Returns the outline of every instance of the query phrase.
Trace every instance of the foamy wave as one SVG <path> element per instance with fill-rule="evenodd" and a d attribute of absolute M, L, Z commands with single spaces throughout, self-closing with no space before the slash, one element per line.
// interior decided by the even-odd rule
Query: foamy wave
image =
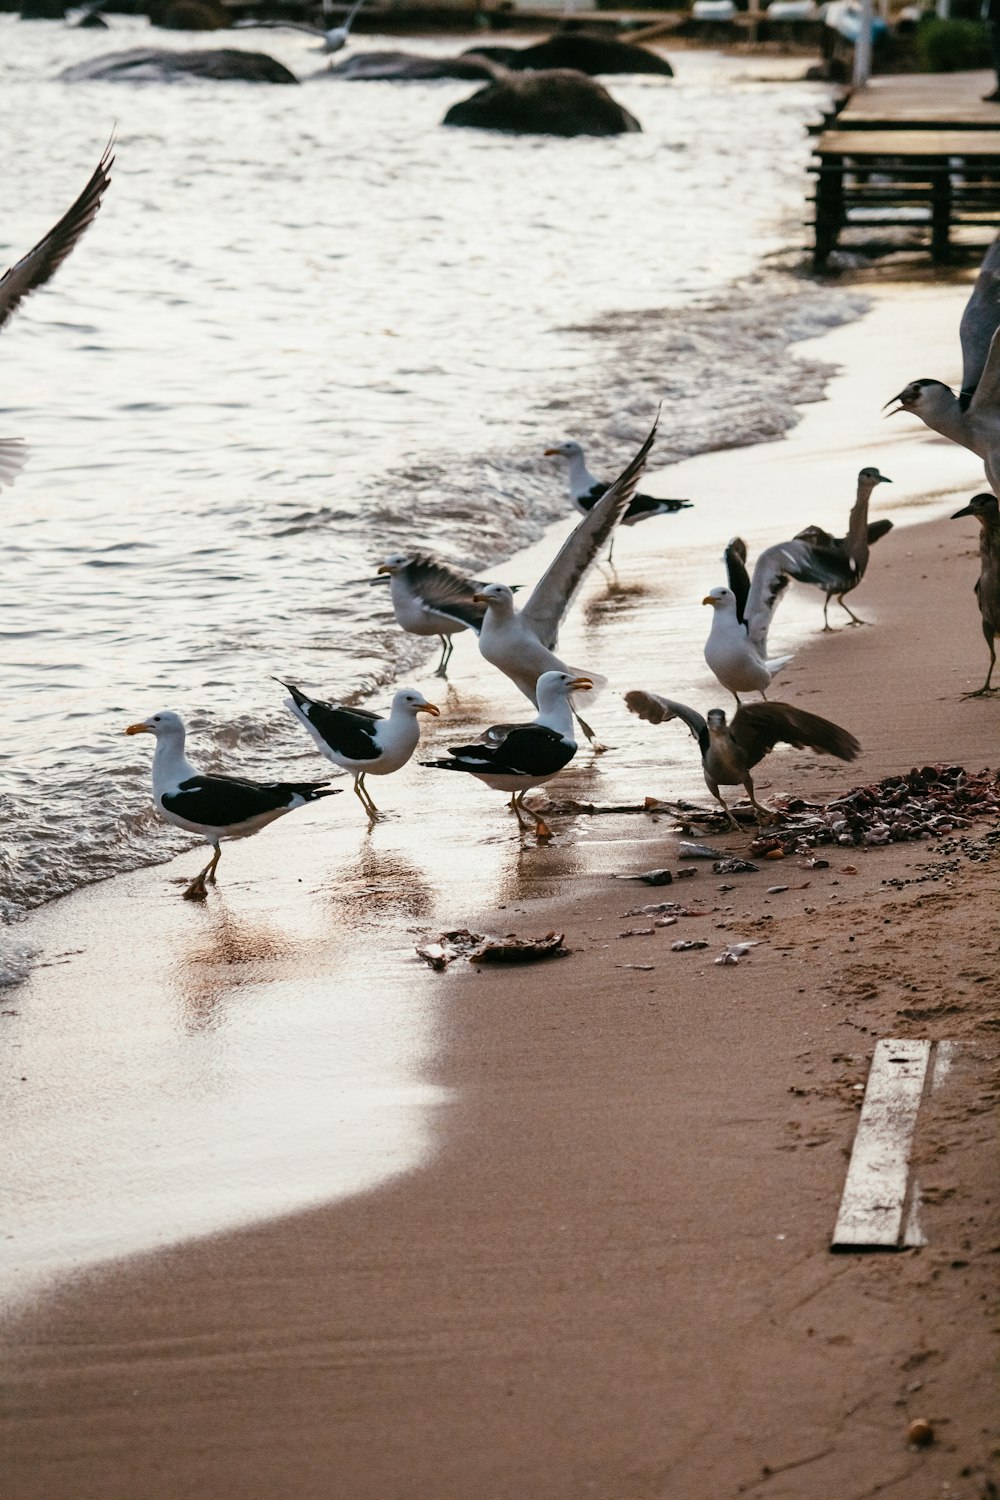
<path fill-rule="evenodd" d="M 20 984 L 28 977 L 34 961 L 38 956 L 40 951 L 36 945 L 19 939 L 9 932 L 0 930 L 0 988 L 12 987 Z"/>

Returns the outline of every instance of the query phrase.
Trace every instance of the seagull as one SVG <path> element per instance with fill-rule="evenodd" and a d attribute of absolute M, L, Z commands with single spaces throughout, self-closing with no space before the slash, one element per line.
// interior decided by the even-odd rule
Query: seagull
<path fill-rule="evenodd" d="M 487 584 L 471 600 L 486 609 L 478 639 L 482 657 L 507 675 L 528 699 L 537 706 L 536 682 L 544 672 L 555 671 L 589 679 L 591 686 L 586 691 L 598 691 L 606 685 L 606 680 L 589 671 L 583 672 L 567 665 L 554 652 L 560 624 L 587 570 L 609 537 L 629 504 L 656 434 L 656 423 L 630 464 L 567 538 L 520 612 L 514 610 L 513 591 L 504 584 Z M 598 745 L 592 729 L 577 713 L 577 720 L 595 749 Z"/>
<path fill-rule="evenodd" d="M 994 639 L 1000 632 L 1000 505 L 994 495 L 987 493 L 975 495 L 968 504 L 953 515 L 951 519 L 974 515 L 980 523 L 980 547 L 981 569 L 975 588 L 981 616 L 982 628 L 990 653 L 990 664 L 985 683 L 981 689 L 962 696 L 969 697 L 986 696 L 997 690 L 991 688 L 991 679 L 996 659 Z"/>
<path fill-rule="evenodd" d="M 788 574 L 777 574 L 768 596 L 767 607 L 761 608 L 758 601 L 748 610 L 748 598 L 753 586 L 740 599 L 732 588 L 718 587 L 711 589 L 702 603 L 713 607 L 712 623 L 704 651 L 705 661 L 722 686 L 732 692 L 739 707 L 739 693 L 757 690 L 766 698 L 765 690 L 779 670 L 793 659 L 791 655 L 768 659 L 767 654 L 767 636 L 773 611 L 788 582 Z M 737 537 L 726 553 L 739 541 Z"/>
<path fill-rule="evenodd" d="M 114 141 L 112 137 L 84 189 L 63 216 L 40 241 L 0 277 L 0 330 L 8 322 L 24 298 L 47 282 L 73 249 L 98 212 L 104 194 L 111 180 L 110 174 L 114 161 Z M 27 450 L 21 439 L 0 439 L 0 489 L 11 484 L 27 459 Z"/>
<path fill-rule="evenodd" d="M 355 790 L 372 823 L 379 817 L 379 812 L 365 786 L 365 775 L 387 775 L 398 770 L 408 762 L 417 746 L 419 738 L 418 713 L 428 713 L 437 717 L 441 711 L 414 689 L 402 689 L 394 695 L 389 716 L 385 718 L 371 711 L 313 699 L 291 684 L 281 682 L 291 696 L 284 704 L 306 729 L 323 755 L 337 766 L 353 773 Z"/>
<path fill-rule="evenodd" d="M 781 702 L 741 705 L 730 724 L 723 709 L 710 709 L 706 720 L 696 710 L 648 691 L 634 690 L 624 696 L 629 710 L 648 722 L 659 723 L 680 717 L 700 744 L 704 778 L 713 797 L 721 804 L 733 828 L 740 827 L 718 788 L 743 783 L 760 824 L 772 821 L 774 814 L 757 802 L 750 772 L 779 742 L 828 754 L 849 762 L 855 759 L 862 748 L 851 734 L 826 719 Z"/>
<path fill-rule="evenodd" d="M 766 599 L 784 574 L 824 590 L 824 631 L 832 630 L 827 615 L 830 599 L 835 596 L 854 624 L 865 624 L 844 602 L 844 595 L 856 588 L 865 575 L 871 546 L 893 528 L 888 518 L 869 524 L 868 510 L 871 493 L 878 484 L 893 482 L 870 465 L 859 471 L 855 503 L 849 516 L 847 536 L 838 539 L 818 526 L 808 527 L 791 540 L 766 549 L 757 560 L 752 586 L 745 569 L 746 546 L 738 537 L 727 547 L 726 560 L 730 586 L 738 599 L 753 593 L 755 605 Z"/>
<path fill-rule="evenodd" d="M 247 779 L 200 774 L 185 757 L 185 726 L 178 713 L 163 710 L 125 729 L 126 736 L 149 732 L 157 738 L 152 764 L 153 805 L 170 824 L 200 835 L 215 848 L 212 859 L 183 892 L 186 900 L 201 900 L 207 896 L 206 881 L 214 884 L 220 856 L 220 840 L 247 837 L 290 811 L 341 790 L 328 788 L 328 782 L 259 782 Z"/>
<path fill-rule="evenodd" d="M 234 22 L 234 28 L 253 28 L 292 29 L 319 38 L 323 44 L 315 50 L 330 54 L 343 50 L 349 40 L 351 27 L 365 0 L 355 0 L 342 24 L 334 27 L 318 27 L 308 23 L 288 20 L 270 20 L 242 19 Z M 332 14 L 333 6 L 325 0 L 322 7 L 324 20 L 328 20 Z"/>
<path fill-rule="evenodd" d="M 533 819 L 536 838 L 551 838 L 551 830 L 540 815 L 530 815 L 528 823 L 524 821 L 523 797 L 527 791 L 548 781 L 567 765 L 576 753 L 570 695 L 591 688 L 590 680 L 566 671 L 550 670 L 541 674 L 536 684 L 538 715 L 531 723 L 487 731 L 488 741 L 448 748 L 451 759 L 423 762 L 428 767 L 470 774 L 495 790 L 511 794 L 509 805 L 517 817 L 520 830 L 531 829 Z"/>
<path fill-rule="evenodd" d="M 442 654 L 434 675 L 445 678 L 453 648 L 452 635 L 465 628 L 470 628 L 479 634 L 486 606 L 472 601 L 483 584 L 467 578 L 449 565 L 426 554 L 392 554 L 385 558 L 370 583 L 375 584 L 388 580 L 395 619 L 404 631 L 418 635 L 436 635 L 441 640 Z"/>
<path fill-rule="evenodd" d="M 563 456 L 569 462 L 569 488 L 571 503 L 585 516 L 607 492 L 609 485 L 595 478 L 587 469 L 582 446 L 574 441 L 566 441 L 545 450 L 545 456 Z M 618 524 L 625 526 L 632 526 L 658 515 L 673 513 L 693 505 L 689 499 L 663 499 L 639 493 L 634 496 Z M 613 536 L 608 555 L 609 563 L 612 556 L 614 541 Z"/>

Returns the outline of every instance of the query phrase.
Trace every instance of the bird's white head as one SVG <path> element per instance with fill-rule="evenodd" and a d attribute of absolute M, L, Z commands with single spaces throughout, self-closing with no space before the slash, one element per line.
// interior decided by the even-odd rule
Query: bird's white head
<path fill-rule="evenodd" d="M 724 710 L 720 709 L 713 709 L 708 711 L 706 718 L 707 727 L 710 733 L 720 733 L 726 731 L 727 727 L 727 716 Z"/>
<path fill-rule="evenodd" d="M 420 713 L 428 713 L 436 718 L 441 714 L 439 708 L 424 698 L 422 694 L 415 690 L 409 689 L 402 689 L 395 694 L 392 703 L 392 712 L 407 713 L 414 716 Z"/>
<path fill-rule="evenodd" d="M 734 594 L 728 587 L 718 586 L 709 591 L 702 601 L 703 605 L 709 605 L 716 609 L 721 609 L 725 610 L 731 607 L 735 612 L 736 604 L 736 599 Z"/>
<path fill-rule="evenodd" d="M 899 393 L 886 403 L 883 410 L 887 416 L 901 411 L 913 412 L 925 420 L 932 419 L 936 414 L 950 411 L 957 399 L 951 389 L 942 382 L 932 379 L 919 379 L 910 383 Z M 900 403 L 893 407 L 894 402 Z"/>
<path fill-rule="evenodd" d="M 544 456 L 561 456 L 571 461 L 575 458 L 583 459 L 583 450 L 581 445 L 574 441 L 565 441 L 544 450 Z"/>
<path fill-rule="evenodd" d="M 501 612 L 513 611 L 513 590 L 506 585 L 495 583 L 485 585 L 473 597 L 473 602 L 485 605 L 488 609 L 493 607 Z"/>
<path fill-rule="evenodd" d="M 858 483 L 872 488 L 880 483 L 892 483 L 891 479 L 881 474 L 877 467 L 873 466 L 866 466 L 860 470 L 858 477 Z"/>
<path fill-rule="evenodd" d="M 412 560 L 407 554 L 392 554 L 385 558 L 377 570 L 378 575 L 388 575 L 392 576 L 400 572 L 410 565 Z"/>
<path fill-rule="evenodd" d="M 558 670 L 552 670 L 541 674 L 537 680 L 535 689 L 538 708 L 543 713 L 551 709 L 559 702 L 566 700 L 573 692 L 593 690 L 594 683 L 590 678 Z"/>
<path fill-rule="evenodd" d="M 179 714 L 173 711 L 163 710 L 142 721 L 132 724 L 125 729 L 124 733 L 129 736 L 144 733 L 151 733 L 157 738 L 176 736 L 183 738 L 185 731 L 184 723 Z"/>

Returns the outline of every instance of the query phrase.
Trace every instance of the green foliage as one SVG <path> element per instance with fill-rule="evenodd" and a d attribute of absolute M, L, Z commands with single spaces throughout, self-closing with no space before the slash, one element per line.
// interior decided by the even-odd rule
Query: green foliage
<path fill-rule="evenodd" d="M 928 72 L 950 72 L 990 67 L 990 52 L 984 26 L 977 21 L 957 19 L 942 20 L 935 17 L 929 17 L 919 25 L 916 35 L 916 50 L 921 69 Z"/>

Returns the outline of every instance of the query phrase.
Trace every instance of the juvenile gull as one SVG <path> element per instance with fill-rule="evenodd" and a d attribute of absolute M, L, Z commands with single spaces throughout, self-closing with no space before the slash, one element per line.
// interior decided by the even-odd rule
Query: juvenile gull
<path fill-rule="evenodd" d="M 590 685 L 585 694 L 603 688 L 606 679 L 568 665 L 554 653 L 560 624 L 587 571 L 611 535 L 632 498 L 656 433 L 656 424 L 627 468 L 571 533 L 519 613 L 513 606 L 513 592 L 507 585 L 489 584 L 473 597 L 473 602 L 485 606 L 485 615 L 479 637 L 480 652 L 486 660 L 506 674 L 532 703 L 537 704 L 535 685 L 544 672 L 555 671 L 589 679 Z M 577 714 L 581 728 L 596 747 L 596 738 L 590 726 Z"/>
<path fill-rule="evenodd" d="M 485 611 L 484 604 L 474 602 L 475 596 L 483 587 L 482 583 L 469 578 L 447 564 L 428 555 L 418 552 L 410 554 L 393 554 L 384 559 L 372 584 L 388 580 L 393 611 L 397 622 L 404 631 L 421 636 L 436 636 L 441 640 L 442 654 L 434 675 L 445 678 L 453 648 L 452 635 L 468 627 L 479 634 Z"/>
<path fill-rule="evenodd" d="M 1000 505 L 993 494 L 984 493 L 975 495 L 968 504 L 953 515 L 951 519 L 974 515 L 980 523 L 980 576 L 974 587 L 980 609 L 982 628 L 990 654 L 990 662 L 986 680 L 982 688 L 964 696 L 968 697 L 985 696 L 992 692 L 991 679 L 996 659 L 994 639 L 1000 632 Z"/>
<path fill-rule="evenodd" d="M 24 298 L 47 282 L 73 249 L 96 215 L 110 181 L 114 144 L 112 138 L 85 187 L 67 211 L 42 239 L 0 277 L 0 330 L 8 322 Z M 0 439 L 0 489 L 11 483 L 27 459 L 27 451 L 21 439 Z"/>
<path fill-rule="evenodd" d="M 746 547 L 740 538 L 734 539 L 725 553 L 731 588 L 738 598 L 753 595 L 754 608 L 769 596 L 784 575 L 819 588 L 824 591 L 824 631 L 832 630 L 828 620 L 829 601 L 835 596 L 854 624 L 865 624 L 844 602 L 844 596 L 860 584 L 867 569 L 871 546 L 892 529 L 892 522 L 886 519 L 869 524 L 868 512 L 871 493 L 878 484 L 893 482 L 871 465 L 859 471 L 855 502 L 850 514 L 846 537 L 836 538 L 818 526 L 808 527 L 791 540 L 766 549 L 758 558 L 751 585 L 745 569 Z"/>
<path fill-rule="evenodd" d="M 125 729 L 126 736 L 149 732 L 157 738 L 152 765 L 153 802 L 159 813 L 168 821 L 185 830 L 200 835 L 215 848 L 213 858 L 184 891 L 185 899 L 202 899 L 207 895 L 206 880 L 214 885 L 220 856 L 220 840 L 247 837 L 290 811 L 340 790 L 328 788 L 328 782 L 265 782 L 199 773 L 185 757 L 185 727 L 178 713 L 162 711 Z"/>
<path fill-rule="evenodd" d="M 465 773 L 474 776 L 493 789 L 511 794 L 509 805 L 516 815 L 521 829 L 534 827 L 537 838 L 551 837 L 551 830 L 539 815 L 530 815 L 532 821 L 524 822 L 523 798 L 527 791 L 548 781 L 567 765 L 577 751 L 569 695 L 590 688 L 590 680 L 567 672 L 551 670 L 541 674 L 536 685 L 539 715 L 530 724 L 504 727 L 503 731 L 489 731 L 489 741 L 448 748 L 451 759 L 425 762 L 427 767 Z"/>
<path fill-rule="evenodd" d="M 609 484 L 594 477 L 587 468 L 582 446 L 574 441 L 566 441 L 545 450 L 545 456 L 562 456 L 568 460 L 569 493 L 572 504 L 585 516 L 607 492 Z M 676 512 L 693 504 L 689 499 L 664 499 L 639 493 L 634 495 L 620 521 L 621 526 L 633 526 L 652 517 Z M 608 562 L 612 558 L 614 539 L 613 535 L 608 554 Z"/>
<path fill-rule="evenodd" d="M 313 699 L 291 684 L 281 682 L 291 696 L 284 704 L 310 735 L 323 755 L 334 764 L 354 774 L 354 789 L 372 822 L 378 818 L 379 812 L 365 786 L 365 775 L 388 775 L 398 770 L 408 762 L 417 746 L 420 732 L 417 714 L 428 713 L 437 717 L 441 711 L 413 689 L 402 689 L 394 695 L 389 716 L 383 717 L 368 710 Z"/>
<path fill-rule="evenodd" d="M 846 761 L 855 760 L 861 748 L 857 740 L 845 730 L 830 721 L 787 704 L 775 702 L 740 706 L 730 725 L 722 709 L 709 710 L 707 720 L 691 707 L 643 690 L 633 690 L 624 696 L 629 710 L 650 723 L 661 723 L 678 717 L 684 721 L 699 744 L 705 781 L 713 797 L 721 804 L 733 827 L 740 826 L 722 797 L 719 786 L 743 785 L 760 822 L 772 821 L 773 815 L 756 800 L 751 771 L 779 742 L 828 754 Z"/>

